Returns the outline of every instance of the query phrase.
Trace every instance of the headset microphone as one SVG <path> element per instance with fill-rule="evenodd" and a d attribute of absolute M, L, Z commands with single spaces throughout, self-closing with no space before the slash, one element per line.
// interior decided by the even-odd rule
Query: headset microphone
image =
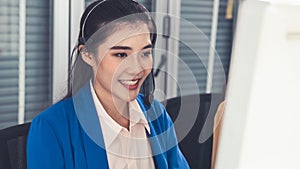
<path fill-rule="evenodd" d="M 153 91 L 151 91 L 151 92 L 145 95 L 143 100 L 146 106 L 150 106 L 154 99 Z"/>
<path fill-rule="evenodd" d="M 154 77 L 153 70 L 152 70 L 149 77 L 150 79 L 146 78 L 148 79 L 145 80 L 149 82 L 148 83 L 146 81 L 146 84 L 144 84 L 144 97 L 143 101 L 146 106 L 151 106 L 152 101 L 153 103 L 154 98 L 154 94 L 155 86 Z M 149 85 L 147 87 L 147 83 Z M 150 88 L 152 89 L 149 89 Z"/>

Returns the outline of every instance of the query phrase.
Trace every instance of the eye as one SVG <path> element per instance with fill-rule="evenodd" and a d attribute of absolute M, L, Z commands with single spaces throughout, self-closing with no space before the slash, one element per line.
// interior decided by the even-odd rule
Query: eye
<path fill-rule="evenodd" d="M 117 53 L 113 55 L 120 58 L 123 58 L 129 56 L 125 53 Z"/>
<path fill-rule="evenodd" d="M 143 53 L 142 51 L 142 56 L 145 57 L 147 57 L 152 56 L 152 52 L 150 51 L 144 51 Z"/>

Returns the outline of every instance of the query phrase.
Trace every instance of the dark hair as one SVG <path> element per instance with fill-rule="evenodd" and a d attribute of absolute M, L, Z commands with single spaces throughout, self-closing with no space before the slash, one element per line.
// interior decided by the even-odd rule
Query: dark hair
<path fill-rule="evenodd" d="M 137 2 L 133 0 L 97 0 L 90 4 L 85 10 L 81 18 L 80 24 L 80 28 L 77 45 L 74 48 L 71 57 L 69 65 L 68 92 L 65 98 L 72 96 L 74 94 L 85 84 L 93 77 L 93 73 L 92 69 L 89 65 L 85 63 L 80 55 L 79 46 L 84 44 L 86 49 L 89 52 L 96 53 L 96 47 L 102 42 L 116 29 L 117 29 L 120 22 L 125 23 L 133 24 L 146 23 L 149 29 L 152 45 L 154 45 L 156 41 L 156 27 L 155 23 L 148 10 L 144 6 Z M 93 38 L 95 34 L 101 28 L 101 39 L 98 35 L 94 40 Z M 109 24 L 108 28 L 105 26 Z M 79 77 L 81 79 L 74 79 Z"/>

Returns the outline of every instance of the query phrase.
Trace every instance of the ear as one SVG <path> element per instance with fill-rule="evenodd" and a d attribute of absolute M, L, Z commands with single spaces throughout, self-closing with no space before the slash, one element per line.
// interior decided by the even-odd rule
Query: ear
<path fill-rule="evenodd" d="M 92 67 L 95 65 L 94 57 L 93 57 L 92 53 L 88 52 L 85 46 L 84 45 L 80 45 L 78 48 L 80 53 L 81 53 L 81 58 L 82 56 L 83 61 Z"/>

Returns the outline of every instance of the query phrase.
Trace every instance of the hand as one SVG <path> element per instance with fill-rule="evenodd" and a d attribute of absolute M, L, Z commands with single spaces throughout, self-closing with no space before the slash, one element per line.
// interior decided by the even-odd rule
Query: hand
<path fill-rule="evenodd" d="M 216 113 L 214 119 L 214 126 L 213 141 L 212 160 L 211 165 L 211 169 L 214 169 L 215 165 L 216 154 L 217 152 L 219 138 L 221 130 L 221 129 L 223 122 L 223 116 L 225 108 L 225 106 L 226 102 L 224 101 L 219 104 L 219 105 Z"/>

